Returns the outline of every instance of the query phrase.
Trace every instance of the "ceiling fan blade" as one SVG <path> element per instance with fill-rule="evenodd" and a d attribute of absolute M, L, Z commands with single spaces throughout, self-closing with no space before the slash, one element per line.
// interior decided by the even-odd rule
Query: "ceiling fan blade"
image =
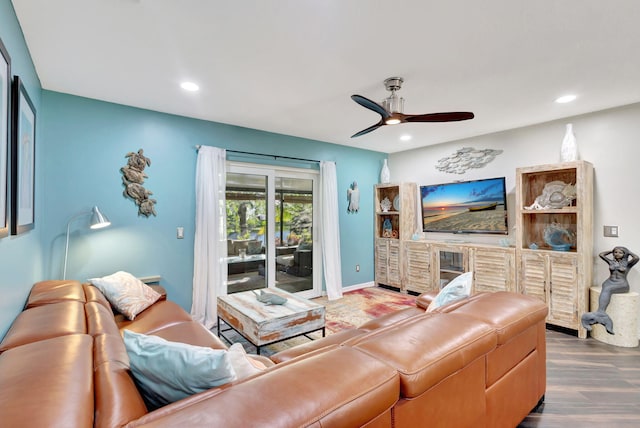
<path fill-rule="evenodd" d="M 381 121 L 377 123 L 363 130 L 362 130 L 355 134 L 350 137 L 353 138 L 354 138 L 368 133 L 373 131 L 381 126 L 385 125 L 383 121 Z"/>
<path fill-rule="evenodd" d="M 474 118 L 474 114 L 471 112 L 445 112 L 441 113 L 434 113 L 418 115 L 405 115 L 404 122 L 439 122 L 460 121 L 472 119 Z"/>
<path fill-rule="evenodd" d="M 381 115 L 383 119 L 386 119 L 392 115 L 383 107 L 379 104 L 367 98 L 360 95 L 352 95 L 351 97 L 354 101 L 362 106 L 375 112 Z"/>

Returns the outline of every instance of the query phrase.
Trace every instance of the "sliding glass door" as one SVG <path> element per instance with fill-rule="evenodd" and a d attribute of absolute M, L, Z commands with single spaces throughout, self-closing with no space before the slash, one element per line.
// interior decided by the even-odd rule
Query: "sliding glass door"
<path fill-rule="evenodd" d="M 315 220 L 318 212 L 316 200 L 317 196 L 318 174 L 313 171 L 288 168 L 275 168 L 230 162 L 228 166 L 226 195 L 228 268 L 228 293 L 274 287 L 293 293 L 299 293 L 305 297 L 319 296 L 321 290 L 319 270 L 319 253 L 316 249 Z"/>

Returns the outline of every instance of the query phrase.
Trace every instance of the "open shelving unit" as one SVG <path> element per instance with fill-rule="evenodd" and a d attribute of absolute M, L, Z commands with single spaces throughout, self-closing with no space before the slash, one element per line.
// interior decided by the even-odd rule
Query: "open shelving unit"
<path fill-rule="evenodd" d="M 593 165 L 585 161 L 577 161 L 564 163 L 518 168 L 516 174 L 516 255 L 518 266 L 518 287 L 520 292 L 534 296 L 544 301 L 549 307 L 548 323 L 575 330 L 581 338 L 586 338 L 586 330 L 581 326 L 580 319 L 581 315 L 589 310 L 589 291 L 592 281 L 593 223 Z M 546 184 L 554 181 L 575 185 L 576 195 L 570 206 L 559 208 L 550 208 L 528 209 L 542 192 Z M 567 251 L 556 251 L 546 243 L 544 238 L 545 230 L 551 225 L 556 225 L 574 235 L 574 241 Z"/>
<path fill-rule="evenodd" d="M 409 239 L 416 228 L 416 207 L 417 187 L 416 183 L 400 183 L 398 184 L 384 184 L 376 185 L 374 189 L 375 219 L 374 218 L 375 232 L 375 281 L 380 284 L 401 288 L 403 272 L 401 250 L 401 241 Z M 389 201 L 390 206 L 386 210 L 380 205 L 385 199 Z M 391 225 L 390 232 L 384 228 L 385 222 Z"/>

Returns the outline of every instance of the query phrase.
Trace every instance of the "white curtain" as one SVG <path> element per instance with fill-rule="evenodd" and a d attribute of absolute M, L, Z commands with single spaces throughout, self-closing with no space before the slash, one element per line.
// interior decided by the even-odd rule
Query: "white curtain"
<path fill-rule="evenodd" d="M 217 296 L 226 294 L 227 271 L 225 259 L 227 254 L 226 235 L 226 203 L 225 199 L 226 181 L 226 150 L 202 145 L 198 153 L 196 171 L 196 214 L 195 229 L 193 290 L 191 314 L 193 319 L 203 324 L 210 329 L 217 324 Z"/>
<path fill-rule="evenodd" d="M 336 167 L 334 162 L 324 161 L 320 161 L 320 180 L 321 218 L 320 236 L 322 248 L 323 266 L 327 295 L 329 300 L 334 300 L 342 297 L 341 262 L 340 252 L 338 194 L 337 188 Z"/>

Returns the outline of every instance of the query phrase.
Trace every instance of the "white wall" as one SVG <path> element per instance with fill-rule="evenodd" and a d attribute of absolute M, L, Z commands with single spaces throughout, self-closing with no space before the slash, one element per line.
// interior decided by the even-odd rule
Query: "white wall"
<path fill-rule="evenodd" d="M 515 171 L 516 167 L 553 163 L 558 162 L 561 144 L 567 123 L 572 123 L 578 146 L 580 158 L 591 162 L 595 168 L 594 195 L 594 247 L 593 252 L 594 272 L 593 285 L 602 283 L 609 275 L 608 266 L 596 254 L 619 245 L 625 246 L 635 253 L 640 255 L 640 103 L 627 106 L 536 125 L 389 155 L 392 182 L 412 181 L 420 185 L 435 184 L 454 181 L 505 176 L 508 195 L 507 201 L 510 227 L 515 225 L 514 205 Z M 441 172 L 435 169 L 435 165 L 440 158 L 450 155 L 462 147 L 499 149 L 504 151 L 494 161 L 482 168 L 469 170 L 463 175 Z M 496 243 L 505 236 L 495 235 L 465 235 L 465 241 Z M 632 291 L 640 292 L 640 263 L 628 275 Z M 619 238 L 604 238 L 603 225 L 617 225 L 619 229 Z M 430 233 L 428 239 L 454 239 L 458 236 Z"/>

